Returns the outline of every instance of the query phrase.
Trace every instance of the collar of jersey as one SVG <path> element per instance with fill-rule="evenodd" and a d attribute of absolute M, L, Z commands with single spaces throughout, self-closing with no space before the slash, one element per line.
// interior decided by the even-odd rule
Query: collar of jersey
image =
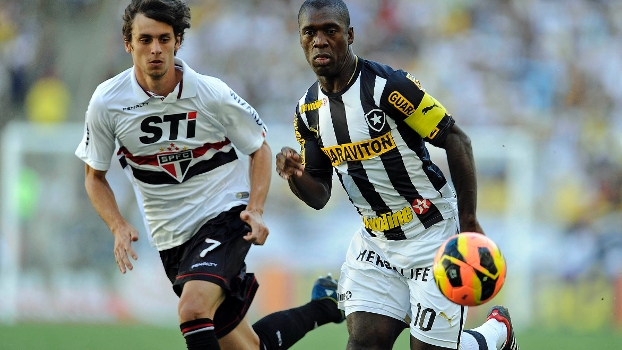
<path fill-rule="evenodd" d="M 353 84 L 354 85 L 358 80 L 360 73 L 364 64 L 365 64 L 365 60 L 357 56 L 357 64 L 350 80 L 346 86 L 339 91 L 335 92 L 328 92 L 324 90 L 318 82 L 318 85 L 323 94 L 329 97 L 335 97 L 340 96 L 347 92 Z"/>
<path fill-rule="evenodd" d="M 180 99 L 188 98 L 196 96 L 197 90 L 198 74 L 185 63 L 181 58 L 175 57 L 175 64 L 183 67 L 183 86 L 182 93 Z M 131 73 L 131 77 L 132 89 L 135 96 L 138 100 L 143 102 L 149 100 L 150 98 L 138 83 L 136 78 L 135 71 L 135 67 L 132 67 Z"/>

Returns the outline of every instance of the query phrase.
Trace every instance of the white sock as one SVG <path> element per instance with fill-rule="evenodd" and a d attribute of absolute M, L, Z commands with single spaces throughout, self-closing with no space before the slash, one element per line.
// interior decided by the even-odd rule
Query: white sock
<path fill-rule="evenodd" d="M 480 326 L 471 330 L 481 334 L 486 340 L 489 350 L 497 349 L 501 349 L 506 341 L 508 331 L 505 323 L 496 320 L 492 318 Z M 463 337 L 467 333 L 463 333 Z"/>
<path fill-rule="evenodd" d="M 459 350 L 481 350 L 477 341 L 471 334 L 464 332 L 463 332 L 460 339 L 460 345 Z"/>

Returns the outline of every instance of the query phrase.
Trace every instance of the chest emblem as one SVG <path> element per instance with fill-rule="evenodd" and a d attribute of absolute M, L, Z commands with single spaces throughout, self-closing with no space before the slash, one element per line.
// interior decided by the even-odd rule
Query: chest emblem
<path fill-rule="evenodd" d="M 179 182 L 182 182 L 193 158 L 192 151 L 185 148 L 181 149 L 172 142 L 167 148 L 161 148 L 162 152 L 157 154 L 157 158 L 159 166 Z"/>
<path fill-rule="evenodd" d="M 386 123 L 386 116 L 384 112 L 382 110 L 378 109 L 373 109 L 365 115 L 367 124 L 371 129 L 375 131 L 380 132 L 382 131 Z"/>
<path fill-rule="evenodd" d="M 412 207 L 415 213 L 419 215 L 425 214 L 430 208 L 432 204 L 428 199 L 415 199 L 412 204 Z"/>

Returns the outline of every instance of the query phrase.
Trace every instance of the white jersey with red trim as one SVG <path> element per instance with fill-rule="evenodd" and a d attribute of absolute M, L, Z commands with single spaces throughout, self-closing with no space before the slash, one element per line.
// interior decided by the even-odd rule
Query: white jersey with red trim
<path fill-rule="evenodd" d="M 81 159 L 95 170 L 108 171 L 114 152 L 118 149 L 119 159 L 124 167 L 129 167 L 143 203 L 143 208 L 155 246 L 160 250 L 168 249 L 184 243 L 208 220 L 235 206 L 247 204 L 250 188 L 247 169 L 237 156 L 236 149 L 247 156 L 259 149 L 265 139 L 267 128 L 254 109 L 221 80 L 196 73 L 179 58 L 174 58 L 177 69 L 183 69 L 183 79 L 173 92 L 166 97 L 154 95 L 142 89 L 136 79 L 133 67 L 99 85 L 92 97 L 87 110 L 84 136 L 75 153 Z"/>

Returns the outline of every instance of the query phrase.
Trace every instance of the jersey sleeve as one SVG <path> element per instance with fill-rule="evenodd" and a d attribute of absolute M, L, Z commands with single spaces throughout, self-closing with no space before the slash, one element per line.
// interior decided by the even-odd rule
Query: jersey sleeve
<path fill-rule="evenodd" d="M 247 155 L 251 154 L 260 148 L 265 139 L 268 129 L 254 108 L 237 94 L 223 82 L 223 92 L 221 98 L 220 114 L 218 117 L 220 121 L 226 129 L 227 136 L 239 151 Z"/>
<path fill-rule="evenodd" d="M 331 181 L 333 168 L 329 159 L 320 148 L 316 136 L 305 123 L 297 106 L 297 108 L 294 118 L 294 128 L 296 140 L 297 140 L 301 147 L 301 152 L 302 162 L 305 167 L 305 171 L 312 175 L 312 176 L 321 178 L 327 181 Z"/>
<path fill-rule="evenodd" d="M 95 170 L 104 171 L 108 171 L 116 146 L 114 128 L 111 124 L 111 119 L 105 105 L 101 100 L 96 91 L 92 97 L 86 112 L 84 132 L 83 137 L 74 154 Z"/>
<path fill-rule="evenodd" d="M 418 81 L 411 74 L 398 70 L 389 78 L 381 97 L 381 108 L 386 111 L 388 115 L 396 120 L 404 122 L 424 139 L 434 145 L 438 145 L 442 143 L 454 121 L 443 105 L 423 89 Z"/>

